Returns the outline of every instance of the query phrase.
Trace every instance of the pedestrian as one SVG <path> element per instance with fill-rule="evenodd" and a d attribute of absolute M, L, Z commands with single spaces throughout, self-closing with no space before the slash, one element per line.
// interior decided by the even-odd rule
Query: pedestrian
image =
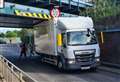
<path fill-rule="evenodd" d="M 12 41 L 10 38 L 10 41 L 9 39 L 11 45 Z"/>
<path fill-rule="evenodd" d="M 34 48 L 33 44 L 29 43 L 31 44 L 29 44 L 30 56 L 34 56 Z"/>
<path fill-rule="evenodd" d="M 27 57 L 26 52 L 27 52 L 27 48 L 25 43 L 21 43 L 23 44 L 20 44 L 21 51 L 20 52 L 20 57 L 19 58 L 23 57 L 21 56 Z"/>

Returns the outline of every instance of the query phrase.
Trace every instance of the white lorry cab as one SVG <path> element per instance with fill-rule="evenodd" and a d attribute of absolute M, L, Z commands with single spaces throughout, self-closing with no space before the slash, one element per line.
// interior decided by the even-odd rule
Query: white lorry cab
<path fill-rule="evenodd" d="M 60 18 L 50 20 L 41 24 L 41 26 L 36 27 L 34 34 L 35 36 L 35 47 L 36 53 L 40 54 L 41 56 L 41 60 L 48 63 L 56 65 L 59 69 L 84 69 L 82 70 L 90 69 L 90 68 L 94 69 L 99 65 L 100 59 L 100 51 L 98 42 L 95 32 L 96 34 L 94 27 L 92 19 L 89 17 L 84 17 L 81 16 L 77 17 L 58 17 Z"/>

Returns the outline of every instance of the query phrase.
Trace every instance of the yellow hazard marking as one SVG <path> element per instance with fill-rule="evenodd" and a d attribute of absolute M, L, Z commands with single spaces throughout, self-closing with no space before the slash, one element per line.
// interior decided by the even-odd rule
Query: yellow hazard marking
<path fill-rule="evenodd" d="M 15 14 L 17 15 L 21 15 L 21 12 L 19 10 L 15 10 Z"/>
<path fill-rule="evenodd" d="M 38 13 L 33 13 L 33 17 L 38 17 L 37 14 Z"/>
<path fill-rule="evenodd" d="M 62 46 L 62 36 L 63 35 L 59 34 L 57 36 L 57 42 L 58 46 Z"/>
<path fill-rule="evenodd" d="M 28 16 L 27 13 L 22 12 L 21 14 L 24 16 Z"/>
<path fill-rule="evenodd" d="M 38 13 L 39 18 L 43 18 L 42 14 L 40 13 Z"/>
<path fill-rule="evenodd" d="M 51 17 L 52 16 L 48 15 L 48 18 L 51 19 Z"/>
<path fill-rule="evenodd" d="M 45 14 L 43 15 L 45 19 L 48 19 L 47 14 Z"/>
<path fill-rule="evenodd" d="M 29 17 L 33 17 L 32 14 L 33 13 L 28 12 L 27 13 Z"/>
<path fill-rule="evenodd" d="M 102 31 L 101 33 L 101 39 L 102 45 L 104 42 L 104 35 Z"/>
<path fill-rule="evenodd" d="M 35 13 L 34 11 L 34 13 L 28 12 L 17 10 L 15 10 L 15 15 L 28 17 L 31 17 L 43 19 L 51 19 L 51 16 L 46 14 L 39 13 Z"/>

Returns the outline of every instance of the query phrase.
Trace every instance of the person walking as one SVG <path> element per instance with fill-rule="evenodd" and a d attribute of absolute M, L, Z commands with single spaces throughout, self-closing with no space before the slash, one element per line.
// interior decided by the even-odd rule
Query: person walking
<path fill-rule="evenodd" d="M 27 51 L 27 47 L 25 43 L 21 43 L 23 44 L 20 44 L 21 51 L 20 52 L 20 57 L 19 58 L 23 57 L 21 56 L 27 57 L 26 53 Z"/>
<path fill-rule="evenodd" d="M 34 56 L 34 48 L 33 44 L 29 44 L 30 55 L 31 56 L 29 57 Z"/>

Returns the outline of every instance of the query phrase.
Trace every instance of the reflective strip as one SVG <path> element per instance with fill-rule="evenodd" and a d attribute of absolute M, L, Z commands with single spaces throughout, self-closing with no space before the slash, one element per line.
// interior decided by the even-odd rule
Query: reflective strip
<path fill-rule="evenodd" d="M 104 35 L 102 31 L 101 33 L 101 39 L 102 45 L 104 42 Z"/>
<path fill-rule="evenodd" d="M 58 46 L 62 46 L 62 36 L 63 35 L 59 34 L 57 36 L 57 42 Z"/>

